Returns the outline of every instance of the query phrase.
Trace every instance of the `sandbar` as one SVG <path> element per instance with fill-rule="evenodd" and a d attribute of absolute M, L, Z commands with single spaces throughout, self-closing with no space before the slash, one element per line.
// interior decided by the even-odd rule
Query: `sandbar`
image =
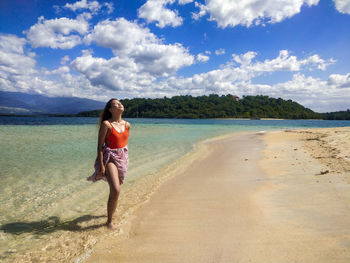
<path fill-rule="evenodd" d="M 239 133 L 205 143 L 202 157 L 194 159 L 189 165 L 178 174 L 165 181 L 146 203 L 136 210 L 129 222 L 120 229 L 118 235 L 112 235 L 95 245 L 91 254 L 85 262 L 267 262 L 350 262 L 350 127 L 343 128 L 291 130 Z"/>

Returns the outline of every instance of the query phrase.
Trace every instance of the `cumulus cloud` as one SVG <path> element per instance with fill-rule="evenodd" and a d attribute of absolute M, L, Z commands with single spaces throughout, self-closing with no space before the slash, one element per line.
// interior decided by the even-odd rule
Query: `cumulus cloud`
<path fill-rule="evenodd" d="M 78 1 L 72 4 L 66 3 L 66 6 L 65 4 L 64 8 L 69 9 L 73 11 L 81 10 L 86 9 L 87 9 L 93 12 L 97 12 L 101 7 L 101 6 L 97 1 L 93 1 L 81 0 L 82 1 Z"/>
<path fill-rule="evenodd" d="M 65 55 L 65 56 L 61 58 L 61 65 L 66 65 L 67 63 L 70 59 L 68 55 Z"/>
<path fill-rule="evenodd" d="M 166 6 L 175 2 L 175 0 L 149 0 L 138 9 L 138 17 L 143 18 L 149 23 L 156 22 L 157 27 L 164 28 L 165 26 L 169 26 L 176 27 L 182 25 L 183 20 L 178 14 L 178 10 L 172 10 L 166 7 Z M 185 0 L 181 2 L 186 2 Z"/>
<path fill-rule="evenodd" d="M 203 4 L 196 2 L 195 3 L 195 7 L 199 8 L 199 11 L 197 12 L 192 12 L 192 17 L 194 20 L 198 20 L 203 16 L 207 14 L 208 10 L 208 8 Z"/>
<path fill-rule="evenodd" d="M 54 70 L 50 71 L 46 70 L 45 73 L 47 75 L 55 75 L 53 74 L 61 75 L 67 73 L 71 72 L 70 71 L 69 67 L 67 66 L 62 66 Z"/>
<path fill-rule="evenodd" d="M 215 78 L 213 73 L 206 76 L 195 75 L 193 78 L 187 79 L 183 79 L 180 81 L 175 81 L 182 84 L 176 86 L 179 90 L 183 84 L 187 93 L 184 94 L 202 95 L 204 92 L 198 85 L 203 83 L 206 85 L 205 94 L 215 93 L 218 94 L 224 94 L 253 95 L 259 94 L 277 98 L 291 99 L 301 104 L 306 107 L 310 108 L 317 112 L 334 111 L 342 110 L 350 108 L 350 86 L 344 87 L 336 85 L 331 85 L 326 81 L 299 73 L 294 74 L 291 80 L 271 85 L 254 83 L 250 80 L 246 80 L 236 79 L 234 82 L 226 81 L 224 77 L 221 81 L 215 82 Z M 170 85 L 176 85 L 176 83 L 167 83 Z M 219 72 L 223 75 L 226 72 Z M 214 82 L 215 86 L 211 86 Z M 193 88 L 189 88 L 192 84 Z"/>
<path fill-rule="evenodd" d="M 209 60 L 209 56 L 205 55 L 201 53 L 199 53 L 196 58 L 198 60 L 196 61 L 203 62 L 207 62 Z"/>
<path fill-rule="evenodd" d="M 99 3 L 98 1 L 92 1 L 82 0 L 74 3 L 67 3 L 63 6 L 59 6 L 55 5 L 54 6 L 56 13 L 60 13 L 64 10 L 70 10 L 74 12 L 79 12 L 83 11 L 85 12 L 89 12 L 94 15 L 104 10 L 109 14 L 113 12 L 114 8 L 114 6 L 112 2 Z"/>
<path fill-rule="evenodd" d="M 276 23 L 291 17 L 300 12 L 300 10 L 303 5 L 310 6 L 318 4 L 319 0 L 286 0 L 282 1 L 278 0 L 208 0 L 203 4 L 196 2 L 196 6 L 200 9 L 197 13 L 193 13 L 192 17 L 196 20 L 209 13 L 209 21 L 215 21 L 220 28 L 233 27 L 239 25 L 249 27 L 252 25 L 256 25 L 268 23 Z"/>
<path fill-rule="evenodd" d="M 227 94 L 250 95 L 263 94 L 276 97 L 293 98 L 302 104 L 308 98 L 322 94 L 325 98 L 330 93 L 325 92 L 330 89 L 338 91 L 341 86 L 339 76 L 337 84 L 327 84 L 327 81 L 323 81 L 309 77 L 306 77 L 300 72 L 312 69 L 320 69 L 332 60 L 324 60 L 318 57 L 315 60 L 315 55 L 301 59 L 290 55 L 288 51 L 282 49 L 278 56 L 272 59 L 266 59 L 260 62 L 256 58 L 258 54 L 252 51 L 232 56 L 232 60 L 217 69 L 185 78 L 174 75 L 166 78 L 161 78 L 149 71 L 141 70 L 142 69 L 135 60 L 130 60 L 128 56 L 117 56 L 110 59 L 99 58 L 93 57 L 91 52 L 85 51 L 82 56 L 74 60 L 71 65 L 75 70 L 81 73 L 90 81 L 91 85 L 105 90 L 109 92 L 116 91 L 131 97 L 148 97 L 171 96 L 182 94 L 200 95 L 213 93 L 220 94 Z M 271 74 L 278 71 L 296 72 L 292 80 L 284 83 L 279 83 L 274 85 L 258 84 L 253 84 L 254 79 L 265 74 Z"/>
<path fill-rule="evenodd" d="M 106 99 L 98 87 L 92 86 L 88 79 L 83 76 L 78 76 L 75 74 L 70 74 L 70 70 L 68 66 L 62 66 L 54 70 L 50 71 L 44 68 L 37 69 L 36 66 L 35 54 L 25 48 L 26 42 L 25 38 L 20 38 L 15 35 L 7 34 L 0 34 L 0 89 L 4 91 L 16 92 L 35 93 L 50 96 L 73 96 L 84 97 L 94 99 Z M 63 59 L 67 62 L 67 56 Z"/>
<path fill-rule="evenodd" d="M 243 65 L 247 65 L 249 70 L 255 72 L 262 72 L 285 71 L 299 71 L 303 68 L 307 66 L 311 71 L 313 67 L 322 70 L 326 70 L 327 66 L 336 62 L 332 59 L 326 61 L 322 59 L 317 55 L 310 56 L 306 59 L 298 60 L 296 56 L 291 56 L 287 50 L 281 50 L 277 58 L 270 60 L 266 60 L 262 62 L 257 62 L 253 64 L 250 63 L 253 58 L 258 54 L 254 52 L 248 52 L 242 55 L 236 56 L 238 55 L 233 55 L 234 61 Z"/>
<path fill-rule="evenodd" d="M 325 104 L 327 100 L 330 103 L 332 97 L 336 98 L 340 109 L 345 105 L 350 96 L 344 96 L 344 89 L 341 84 L 346 83 L 348 76 L 338 76 L 332 79 L 337 79 L 336 84 L 330 84 L 325 81 L 306 76 L 300 72 L 312 69 L 319 69 L 330 63 L 331 59 L 327 61 L 315 56 L 310 56 L 302 59 L 289 55 L 288 51 L 282 50 L 276 58 L 260 61 L 256 61 L 257 53 L 252 51 L 237 55 L 232 55 L 232 61 L 222 66 L 218 69 L 203 73 L 194 75 L 187 78 L 172 76 L 160 82 L 153 83 L 152 88 L 148 90 L 149 96 L 161 96 L 165 95 L 170 96 L 179 94 L 190 94 L 194 96 L 213 93 L 220 94 L 225 94 L 252 95 L 261 94 L 295 100 L 302 104 L 317 110 L 326 107 L 330 108 L 332 103 Z M 254 79 L 267 73 L 270 74 L 280 71 L 295 72 L 293 76 L 292 80 L 285 82 L 272 85 L 253 83 Z M 322 101 L 322 107 L 317 106 L 319 101 Z M 333 104 L 332 110 L 336 110 Z"/>
<path fill-rule="evenodd" d="M 25 83 L 19 76 L 31 74 L 36 72 L 34 68 L 36 63 L 32 55 L 24 51 L 24 45 L 26 44 L 26 40 L 15 35 L 5 34 L 0 34 L 0 85 L 2 90 L 12 91 L 18 87 L 23 87 Z M 24 92 L 28 87 L 23 89 Z"/>
<path fill-rule="evenodd" d="M 279 83 L 272 86 L 267 89 L 267 93 L 270 90 L 269 94 L 281 97 L 287 99 L 292 99 L 302 104 L 303 106 L 308 107 L 318 112 L 331 111 L 335 111 L 347 109 L 350 107 L 349 100 L 350 102 L 350 86 L 344 87 L 339 83 L 332 83 L 329 81 L 324 81 L 318 78 L 306 77 L 304 74 L 296 73 L 291 80 L 283 83 Z M 347 78 L 349 74 L 344 75 L 337 75 L 342 79 Z"/>
<path fill-rule="evenodd" d="M 107 9 L 107 13 L 110 14 L 114 11 L 114 6 L 112 2 L 107 3 L 103 4 L 105 5 Z"/>
<path fill-rule="evenodd" d="M 336 9 L 341 13 L 348 14 L 350 14 L 350 1 L 348 0 L 333 0 L 335 4 Z"/>
<path fill-rule="evenodd" d="M 99 58 L 93 57 L 89 51 L 85 51 L 82 56 L 75 59 L 71 64 L 74 69 L 84 75 L 91 83 L 94 86 L 116 91 L 123 91 L 126 93 L 141 92 L 143 88 L 149 86 L 156 78 L 146 72 L 140 72 L 137 67 L 136 63 L 126 57 L 121 58 L 119 57 L 114 57 L 108 60 L 103 58 Z"/>
<path fill-rule="evenodd" d="M 84 35 L 89 30 L 89 25 L 86 19 L 86 15 L 82 15 L 75 19 L 70 19 L 65 17 L 48 20 L 45 20 L 43 16 L 39 17 L 38 22 L 34 25 L 30 27 L 30 29 L 24 32 L 26 35 L 29 42 L 34 48 L 41 47 L 49 47 L 55 49 L 59 48 L 62 49 L 69 49 L 73 47 L 82 43 L 81 35 Z"/>
<path fill-rule="evenodd" d="M 345 75 L 338 74 L 334 74 L 330 75 L 328 79 L 327 84 L 331 86 L 336 86 L 342 88 L 350 88 L 350 73 L 349 73 Z"/>
<path fill-rule="evenodd" d="M 129 21 L 123 18 L 118 18 L 114 20 L 105 20 L 100 22 L 95 26 L 90 34 L 85 37 L 85 41 L 89 44 L 92 42 L 94 42 L 100 46 L 110 48 L 117 53 L 121 52 L 126 55 L 132 52 L 139 45 L 156 44 L 161 42 L 148 28 L 140 27 L 137 23 Z"/>
<path fill-rule="evenodd" d="M 136 23 L 128 21 L 123 18 L 119 18 L 113 21 L 107 20 L 98 23 L 90 34 L 84 39 L 88 43 L 94 42 L 98 45 L 112 49 L 115 56 L 119 58 L 127 59 L 134 63 L 139 72 L 146 72 L 156 76 L 167 76 L 170 74 L 175 72 L 182 67 L 191 65 L 194 61 L 193 56 L 189 54 L 188 50 L 178 43 L 165 45 L 162 40 L 152 33 L 146 28 L 140 26 Z"/>
<path fill-rule="evenodd" d="M 217 50 L 215 50 L 215 54 L 218 55 L 224 55 L 226 51 L 224 50 L 226 49 L 221 48 Z"/>
<path fill-rule="evenodd" d="M 178 3 L 181 5 L 183 5 L 193 2 L 193 0 L 178 0 Z"/>
<path fill-rule="evenodd" d="M 257 56 L 257 52 L 250 51 L 243 54 L 238 55 L 234 54 L 232 55 L 233 61 L 234 61 L 239 64 L 246 65 L 246 64 L 250 64 L 252 60 L 253 59 Z"/>
<path fill-rule="evenodd" d="M 9 34 L 4 34 L 0 33 L 0 49 L 1 51 L 5 51 L 10 53 L 19 54 L 23 54 L 24 52 L 23 46 L 26 44 L 26 40 L 24 38 L 20 38 L 15 35 Z"/>
<path fill-rule="evenodd" d="M 93 99 L 104 100 L 112 96 L 127 97 L 153 97 L 172 96 L 182 94 L 200 95 L 213 93 L 220 94 L 255 95 L 260 94 L 294 100 L 317 111 L 331 111 L 349 108 L 350 94 L 350 74 L 331 74 L 327 80 L 323 80 L 305 75 L 310 70 L 321 70 L 331 63 L 333 59 L 325 60 L 316 55 L 300 58 L 290 55 L 288 51 L 282 49 L 275 58 L 258 60 L 258 53 L 251 51 L 241 54 L 234 54 L 231 60 L 217 69 L 187 77 L 172 75 L 167 76 L 163 74 L 166 70 L 154 72 L 145 68 L 144 60 L 158 61 L 164 59 L 165 54 L 144 53 L 139 57 L 139 50 L 148 50 L 147 46 L 168 46 L 145 29 L 132 22 L 115 20 L 122 23 L 118 25 L 106 23 L 114 29 L 119 30 L 125 26 L 134 33 L 124 42 L 120 39 L 104 39 L 101 35 L 91 36 L 90 41 L 97 41 L 94 37 L 100 36 L 100 42 L 112 48 L 115 56 L 109 59 L 94 57 L 91 51 L 86 50 L 80 57 L 76 58 L 69 64 L 70 59 L 67 55 L 62 58 L 62 66 L 50 71 L 46 69 L 36 69 L 35 55 L 25 48 L 26 40 L 13 35 L 0 34 L 0 86 L 2 90 L 35 93 L 51 96 L 75 96 Z M 290 80 L 270 85 L 266 84 L 254 83 L 256 77 L 281 71 L 295 72 Z M 183 47 L 174 47 L 170 44 L 170 49 L 179 48 L 185 55 L 191 57 Z M 177 66 L 167 66 L 176 72 Z M 123 35 L 123 31 L 118 32 Z"/>
<path fill-rule="evenodd" d="M 51 84 L 51 82 L 44 80 L 39 77 L 40 73 L 36 68 L 36 62 L 32 53 L 25 50 L 26 40 L 13 35 L 0 34 L 0 84 L 1 90 L 10 91 L 14 92 L 15 91 L 30 93 L 41 93 L 49 88 Z"/>

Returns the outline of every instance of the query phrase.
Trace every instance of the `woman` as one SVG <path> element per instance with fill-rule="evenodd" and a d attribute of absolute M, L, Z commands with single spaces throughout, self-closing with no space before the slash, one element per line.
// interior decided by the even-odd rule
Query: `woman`
<path fill-rule="evenodd" d="M 122 115 L 124 108 L 120 101 L 114 98 L 108 101 L 103 111 L 100 116 L 99 123 L 100 128 L 98 138 L 97 157 L 95 163 L 95 172 L 89 177 L 87 179 L 94 182 L 101 179 L 108 181 L 110 191 L 107 206 L 107 212 L 108 216 L 107 225 L 109 229 L 114 229 L 113 219 L 113 215 L 116 209 L 118 199 L 120 192 L 120 186 L 123 182 L 128 168 L 128 150 L 127 143 L 129 135 L 130 124 L 122 119 Z"/>

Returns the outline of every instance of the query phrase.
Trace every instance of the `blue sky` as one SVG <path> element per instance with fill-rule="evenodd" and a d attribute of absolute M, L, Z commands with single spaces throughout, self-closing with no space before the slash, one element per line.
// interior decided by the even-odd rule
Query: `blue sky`
<path fill-rule="evenodd" d="M 144 97 L 158 97 L 190 94 L 194 96 L 211 94 L 262 95 L 291 99 L 318 112 L 350 109 L 350 0 L 210 0 L 202 1 L 180 0 L 117 1 L 89 1 L 1 0 L 0 5 L 0 90 L 42 94 L 49 96 L 76 96 L 104 101 L 111 97 L 125 98 Z"/>

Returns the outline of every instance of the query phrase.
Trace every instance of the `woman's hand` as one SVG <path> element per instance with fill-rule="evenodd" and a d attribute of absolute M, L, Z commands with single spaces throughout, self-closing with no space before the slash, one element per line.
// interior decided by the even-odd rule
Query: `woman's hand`
<path fill-rule="evenodd" d="M 105 175 L 105 168 L 106 167 L 102 166 L 96 176 L 96 179 L 100 179 L 104 177 Z"/>
<path fill-rule="evenodd" d="M 97 160 L 99 164 L 100 168 L 96 175 L 96 179 L 102 179 L 105 175 L 105 167 L 103 163 L 103 147 L 108 129 L 109 129 L 109 123 L 107 120 L 102 122 L 99 132 L 97 150 Z"/>

